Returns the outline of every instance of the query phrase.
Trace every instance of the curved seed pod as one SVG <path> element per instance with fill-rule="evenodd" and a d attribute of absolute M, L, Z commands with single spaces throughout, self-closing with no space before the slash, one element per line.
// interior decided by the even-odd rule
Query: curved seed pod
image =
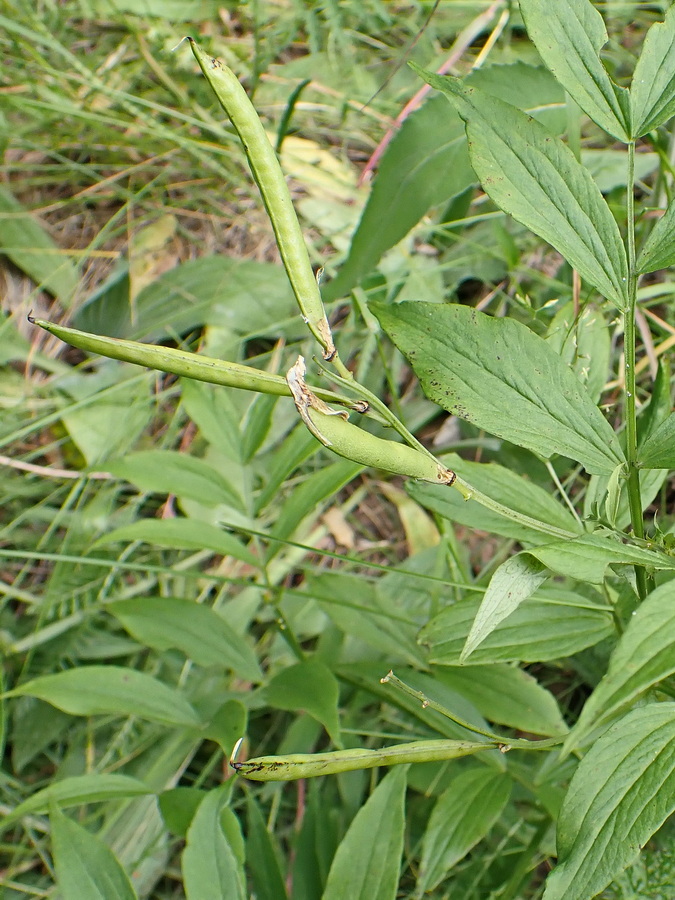
<path fill-rule="evenodd" d="M 454 473 L 426 454 L 409 446 L 380 438 L 348 422 L 346 412 L 332 410 L 308 388 L 304 381 L 305 369 L 304 359 L 300 356 L 286 377 L 299 413 L 308 428 L 320 442 L 337 454 L 355 462 L 436 484 L 452 485 L 456 477 Z"/>
<path fill-rule="evenodd" d="M 288 781 L 375 767 L 453 759 L 499 747 L 497 743 L 442 740 L 418 741 L 374 750 L 364 749 L 353 749 L 314 754 L 301 754 L 273 757 L 262 757 L 242 762 L 231 763 L 237 773 L 249 779 L 257 781 Z"/>
<path fill-rule="evenodd" d="M 247 366 L 176 349 L 91 334 L 29 316 L 29 320 L 74 347 L 103 356 L 214 384 L 281 396 L 292 396 L 291 391 L 284 377 Z M 352 401 L 333 392 L 317 389 L 317 394 L 332 402 L 342 403 L 362 412 L 366 411 L 362 403 Z"/>
<path fill-rule="evenodd" d="M 220 61 L 205 54 L 193 39 L 189 37 L 191 49 L 218 100 L 230 119 L 240 138 L 254 178 L 260 190 L 264 204 L 272 224 L 282 259 L 303 317 L 310 330 L 322 346 L 325 360 L 333 360 L 336 351 L 317 282 L 312 270 L 306 246 L 291 199 L 289 190 L 275 152 L 268 139 L 262 124 L 246 92 L 233 72 Z"/>

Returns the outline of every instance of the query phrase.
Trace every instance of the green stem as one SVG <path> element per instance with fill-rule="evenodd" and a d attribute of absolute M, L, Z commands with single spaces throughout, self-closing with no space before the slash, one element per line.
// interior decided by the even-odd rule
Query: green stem
<path fill-rule="evenodd" d="M 635 313 L 637 297 L 637 279 L 635 241 L 634 183 L 635 163 L 635 141 L 630 141 L 628 147 L 627 211 L 628 300 L 628 305 L 624 313 L 625 410 L 626 434 L 626 456 L 628 468 L 628 478 L 627 487 L 632 529 L 634 535 L 639 539 L 644 539 L 644 527 L 638 461 L 636 395 L 636 332 Z M 642 601 L 650 591 L 644 566 L 635 566 L 637 592 Z"/>

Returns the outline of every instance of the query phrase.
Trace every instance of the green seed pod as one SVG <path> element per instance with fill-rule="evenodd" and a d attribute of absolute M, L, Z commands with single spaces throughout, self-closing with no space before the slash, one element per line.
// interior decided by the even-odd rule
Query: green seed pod
<path fill-rule="evenodd" d="M 300 357 L 287 374 L 287 380 L 299 412 L 306 425 L 319 441 L 338 455 L 364 465 L 436 484 L 453 485 L 455 474 L 424 453 L 409 446 L 380 438 L 348 422 L 346 412 L 332 410 L 309 389 L 304 381 L 305 369 L 304 359 Z"/>
<path fill-rule="evenodd" d="M 497 743 L 447 740 L 418 741 L 374 750 L 364 749 L 353 749 L 314 754 L 300 754 L 275 757 L 271 756 L 231 763 L 238 774 L 255 781 L 288 781 L 375 767 L 453 759 L 496 748 Z"/>
<path fill-rule="evenodd" d="M 214 384 L 281 396 L 291 396 L 291 391 L 284 377 L 247 366 L 176 349 L 151 345 L 138 342 L 94 335 L 29 316 L 29 320 L 74 347 L 103 356 Z M 332 402 L 343 403 L 351 407 L 364 411 L 362 406 L 331 391 L 317 389 L 317 394 Z"/>
<path fill-rule="evenodd" d="M 306 246 L 292 202 L 288 187 L 274 149 L 270 143 L 263 126 L 246 92 L 233 72 L 220 61 L 205 54 L 192 38 L 188 38 L 193 53 L 218 100 L 230 119 L 240 138 L 254 178 L 260 190 L 264 204 L 272 224 L 280 253 L 302 315 L 310 330 L 324 349 L 324 359 L 331 360 L 336 356 L 336 351 L 317 282 L 312 270 Z"/>

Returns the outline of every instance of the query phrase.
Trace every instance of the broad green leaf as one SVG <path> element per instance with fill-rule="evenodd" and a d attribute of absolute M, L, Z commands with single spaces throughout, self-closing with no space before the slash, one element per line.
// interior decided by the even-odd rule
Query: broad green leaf
<path fill-rule="evenodd" d="M 513 471 L 495 463 L 477 463 L 465 460 L 455 453 L 443 455 L 443 463 L 479 491 L 506 507 L 531 518 L 573 533 L 580 531 L 580 527 L 568 509 L 555 499 L 552 494 Z M 406 485 L 406 490 L 419 503 L 449 520 L 480 530 L 502 535 L 520 542 L 538 544 L 549 540 L 547 534 L 520 522 L 488 509 L 473 499 L 466 500 L 457 492 L 446 487 L 410 481 Z"/>
<path fill-rule="evenodd" d="M 543 126 L 514 107 L 465 84 L 461 80 L 448 76 L 439 76 L 416 69 L 432 86 L 444 92 L 466 121 L 471 163 L 485 191 L 497 205 L 557 249 L 578 272 L 585 279 L 622 310 L 627 304 L 627 262 L 625 250 L 617 224 L 597 185 L 588 171 L 579 163 L 570 149 Z"/>
<path fill-rule="evenodd" d="M 613 537 L 607 537 L 600 534 L 589 534 L 567 541 L 560 541 L 530 549 L 528 553 L 538 559 L 554 572 L 580 581 L 601 585 L 610 565 L 640 565 L 659 570 L 670 570 L 675 568 L 675 557 L 671 557 L 654 549 L 645 549 L 621 543 Z"/>
<path fill-rule="evenodd" d="M 499 624 L 473 652 L 467 662 L 469 666 L 490 663 L 519 661 L 536 662 L 563 658 L 572 655 L 609 637 L 614 632 L 611 610 L 589 609 L 589 602 L 585 597 L 553 586 L 548 586 L 525 601 Z M 460 665 L 461 651 L 480 604 L 478 600 L 464 600 L 445 608 L 420 631 L 418 641 L 428 648 L 430 663 L 453 666 Z"/>
<path fill-rule="evenodd" d="M 221 810 L 229 795 L 231 785 L 227 785 L 210 791 L 199 806 L 188 832 L 186 847 L 182 856 L 182 869 L 186 899 L 192 900 L 247 900 L 243 868 L 221 827 Z"/>
<path fill-rule="evenodd" d="M 172 648 L 178 649 L 199 666 L 212 666 L 232 670 L 238 677 L 255 682 L 261 682 L 263 677 L 254 653 L 244 637 L 236 632 L 224 617 L 208 606 L 185 599 L 170 597 L 142 597 L 108 603 L 106 609 L 120 621 L 126 630 L 142 644 L 160 651 Z"/>
<path fill-rule="evenodd" d="M 529 35 L 544 62 L 569 94 L 596 124 L 618 139 L 627 143 L 631 135 L 628 91 L 613 82 L 599 57 L 599 52 L 609 38 L 602 17 L 589 0 L 567 0 L 563 3 L 551 3 L 546 0 L 520 0 L 520 8 Z"/>
<path fill-rule="evenodd" d="M 608 378 L 610 359 L 611 342 L 609 329 L 601 311 L 595 307 L 588 305 L 579 313 L 575 313 L 574 302 L 565 303 L 557 312 L 549 326 L 546 337 L 547 342 L 557 351 L 565 363 L 570 366 L 586 389 L 592 400 L 597 404 Z"/>
<path fill-rule="evenodd" d="M 237 742 L 246 732 L 248 717 L 248 710 L 240 700 L 230 699 L 221 704 L 215 711 L 211 711 L 210 703 L 208 699 L 200 704 L 200 710 L 204 710 L 204 736 L 218 743 L 223 751 L 224 755 L 229 759 Z"/>
<path fill-rule="evenodd" d="M 524 552 L 508 559 L 498 567 L 491 579 L 487 590 L 481 603 L 463 649 L 460 662 L 464 663 L 475 649 L 483 642 L 490 633 L 543 583 L 550 574 L 540 562 Z"/>
<path fill-rule="evenodd" d="M 53 804 L 50 816 L 56 882 L 60 895 L 66 900 L 120 900 L 136 900 L 137 896 L 125 871 L 110 849 L 103 841 L 69 818 Z"/>
<path fill-rule="evenodd" d="M 486 719 L 497 724 L 509 726 L 520 731 L 548 736 L 566 735 L 568 729 L 563 720 L 557 702 L 551 693 L 540 685 L 535 678 L 518 667 L 504 664 L 492 664 L 487 666 L 455 667 L 445 668 L 437 674 L 445 685 L 469 699 Z"/>
<path fill-rule="evenodd" d="M 448 411 L 467 419 L 478 427 L 547 458 L 559 453 L 582 463 L 588 472 L 610 474 L 624 459 L 617 437 L 574 374 L 548 344 L 524 325 L 512 319 L 491 317 L 467 307 L 453 304 L 442 305 L 420 302 L 395 305 L 373 304 L 374 311 L 386 331 L 410 362 L 427 396 Z"/>
<path fill-rule="evenodd" d="M 448 113 L 442 98 L 432 98 L 408 117 L 397 131 L 380 162 L 365 209 L 352 240 L 349 255 L 336 278 L 322 291 L 327 301 L 347 294 L 361 278 L 372 270 L 384 252 L 399 242 L 433 205 L 441 204 L 465 190 L 475 179 L 468 158 L 463 125 L 456 113 Z"/>
<path fill-rule="evenodd" d="M 240 507 L 241 501 L 227 481 L 212 466 L 200 459 L 177 451 L 163 450 L 148 450 L 129 454 L 125 458 L 108 464 L 107 468 L 111 473 L 136 485 L 140 490 L 165 494 L 172 494 L 199 502 L 210 507 L 222 504 Z"/>
<path fill-rule="evenodd" d="M 658 220 L 649 235 L 638 257 L 637 268 L 639 273 L 647 273 L 667 268 L 675 264 L 675 199 L 668 206 L 665 212 Z"/>
<path fill-rule="evenodd" d="M 190 550 L 210 550 L 219 555 L 226 557 L 230 556 L 257 568 L 260 561 L 233 535 L 211 524 L 190 518 L 177 517 L 170 519 L 141 519 L 128 525 L 115 529 L 96 541 L 95 546 L 121 541 L 125 542 L 140 541 L 158 546 Z"/>
<path fill-rule="evenodd" d="M 512 782 L 508 776 L 483 767 L 468 769 L 455 776 L 436 802 L 423 838 L 420 867 L 417 883 L 418 895 L 432 891 L 446 878 L 450 871 L 490 830 L 501 814 L 510 796 Z"/>
<path fill-rule="evenodd" d="M 67 308 L 71 305 L 79 282 L 78 272 L 66 252 L 59 249 L 37 219 L 28 212 L 5 186 L 0 185 L 0 254 L 4 254 L 20 269 L 28 275 L 36 282 L 37 286 L 50 292 Z"/>
<path fill-rule="evenodd" d="M 670 469 L 675 468 L 675 413 L 671 413 L 668 417 L 645 441 L 639 451 L 639 464 L 645 468 L 664 469 Z"/>
<path fill-rule="evenodd" d="M 322 900 L 396 900 L 404 834 L 404 810 L 407 766 L 395 769 L 386 776 L 357 813 L 335 855 L 329 874 Z"/>
<path fill-rule="evenodd" d="M 565 746 L 568 751 L 584 744 L 584 740 L 591 731 L 628 706 L 633 704 L 648 690 L 675 673 L 675 582 L 670 581 L 657 588 L 637 609 L 611 655 L 608 671 L 587 701 L 576 725 Z"/>
<path fill-rule="evenodd" d="M 317 660 L 308 660 L 284 669 L 270 680 L 265 689 L 265 694 L 268 704 L 275 708 L 296 711 L 304 711 L 321 723 L 326 729 L 335 744 L 341 747 L 340 728 L 338 714 L 339 686 L 335 677 L 325 664 Z"/>
<path fill-rule="evenodd" d="M 162 817 L 169 831 L 181 838 L 185 838 L 190 825 L 199 806 L 205 797 L 207 792 L 197 788 L 183 786 L 163 791 L 158 798 L 158 803 Z"/>
<path fill-rule="evenodd" d="M 557 832 L 558 865 L 547 879 L 544 900 L 591 900 L 635 858 L 639 851 L 675 809 L 675 702 L 649 705 L 633 710 L 609 729 L 591 748 L 574 774 L 559 816 Z"/>
<path fill-rule="evenodd" d="M 201 723 L 195 711 L 182 694 L 147 674 L 133 669 L 107 665 L 103 666 L 86 666 L 36 678 L 29 681 L 8 692 L 8 696 L 33 696 L 45 701 L 60 709 L 73 715 L 84 715 L 111 714 L 140 717 L 165 724 L 192 728 L 199 727 Z"/>
<path fill-rule="evenodd" d="M 250 792 L 247 797 L 247 860 L 253 884 L 256 900 L 284 900 L 287 896 L 284 879 L 276 849 L 259 807 Z"/>
<path fill-rule="evenodd" d="M 633 134 L 637 139 L 665 122 L 675 114 L 675 7 L 671 6 L 666 13 L 664 22 L 653 24 L 647 33 L 634 73 L 630 93 L 633 128 Z"/>
<path fill-rule="evenodd" d="M 581 162 L 590 173 L 604 195 L 618 187 L 626 187 L 629 171 L 627 150 L 605 149 L 586 149 L 581 151 Z M 634 179 L 638 181 L 644 180 L 658 168 L 659 162 L 659 154 L 650 152 L 635 153 L 634 162 Z"/>
<path fill-rule="evenodd" d="M 53 801 L 60 808 L 154 793 L 147 785 L 135 778 L 119 774 L 101 774 L 68 777 L 52 783 L 46 788 L 35 793 L 4 816 L 2 822 L 2 828 L 6 827 L 12 822 L 26 815 L 46 813 Z"/>

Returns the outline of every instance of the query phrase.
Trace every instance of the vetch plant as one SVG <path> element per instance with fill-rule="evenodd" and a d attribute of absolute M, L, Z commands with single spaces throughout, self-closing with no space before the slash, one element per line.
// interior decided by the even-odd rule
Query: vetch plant
<path fill-rule="evenodd" d="M 532 804 L 532 846 L 499 897 L 517 897 L 551 823 L 555 823 L 557 863 L 545 881 L 544 900 L 591 900 L 619 877 L 675 811 L 675 561 L 667 535 L 645 527 L 645 511 L 675 465 L 675 421 L 668 384 L 638 405 L 636 314 L 639 278 L 675 263 L 675 202 L 636 247 L 635 174 L 637 141 L 659 142 L 658 132 L 675 112 L 675 6 L 649 30 L 629 88 L 616 84 L 599 54 L 608 39 L 602 17 L 589 0 L 519 0 L 528 34 L 560 86 L 597 127 L 625 146 L 626 201 L 619 224 L 597 185 L 571 148 L 535 118 L 467 80 L 416 70 L 431 86 L 443 93 L 465 123 L 470 163 L 483 190 L 495 205 L 558 251 L 582 279 L 582 293 L 621 316 L 623 332 L 622 419 L 610 425 L 588 387 L 588 373 L 520 320 L 488 316 L 467 306 L 416 301 L 371 303 L 370 310 L 412 367 L 427 397 L 450 413 L 546 462 L 565 457 L 585 471 L 587 503 L 561 489 L 560 501 L 515 472 L 456 459 L 436 459 L 385 403 L 355 379 L 339 357 L 284 178 L 260 121 L 234 74 L 189 40 L 198 63 L 238 133 L 273 227 L 301 314 L 322 352 L 321 371 L 337 385 L 334 391 L 307 385 L 301 356 L 283 378 L 247 367 L 172 350 L 89 335 L 41 320 L 37 324 L 78 348 L 220 385 L 293 398 L 305 426 L 328 449 L 360 466 L 371 466 L 415 480 L 409 491 L 424 506 L 458 520 L 478 503 L 492 530 L 510 537 L 523 548 L 496 567 L 481 600 L 474 593 L 437 611 L 418 636 L 427 656 L 410 678 L 382 677 L 383 689 L 444 717 L 453 736 L 370 749 L 339 746 L 337 722 L 326 724 L 336 750 L 231 761 L 250 780 L 289 780 L 376 767 L 475 757 L 475 766 L 458 770 L 438 799 L 423 838 L 415 897 L 434 890 L 510 807 L 511 788 L 516 784 Z M 387 774 L 355 817 L 334 858 L 323 898 L 396 896 L 404 831 L 405 767 Z M 575 724 L 567 729 L 554 698 L 521 666 L 569 657 L 603 641 L 608 649 L 606 665 Z M 212 791 L 202 803 L 190 830 L 184 858 L 185 883 L 198 884 L 198 853 L 217 853 L 243 894 L 242 864 L 222 834 L 217 818 L 228 797 Z M 493 704 L 486 718 L 515 729 L 513 736 L 496 732 L 437 699 L 466 684 L 467 675 L 488 694 L 517 694 L 523 705 L 538 705 L 539 720 L 531 726 Z M 12 693 L 40 697 L 76 713 L 113 711 L 104 696 L 90 706 L 73 701 L 74 675 L 61 673 L 24 683 Z M 145 714 L 198 730 L 200 719 L 191 705 L 173 706 L 171 697 L 159 690 Z M 371 884 L 371 844 L 367 855 L 358 850 L 372 831 L 387 843 L 376 885 Z M 368 417 L 398 433 L 398 441 L 365 430 Z M 218 833 L 210 849 L 197 838 L 211 827 Z M 448 830 L 457 816 L 466 824 L 462 834 Z M 319 676 L 321 660 L 299 662 Z M 262 677 L 254 661 L 246 660 L 253 681 Z M 361 417 L 358 425 L 348 420 L 350 409 Z"/>

